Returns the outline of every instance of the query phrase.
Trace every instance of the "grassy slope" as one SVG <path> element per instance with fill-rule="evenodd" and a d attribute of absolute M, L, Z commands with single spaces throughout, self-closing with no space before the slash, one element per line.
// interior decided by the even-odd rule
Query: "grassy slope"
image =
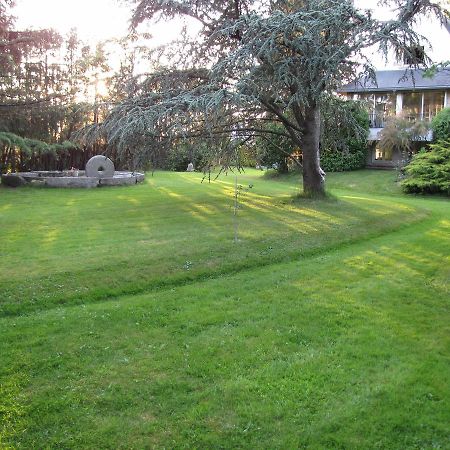
<path fill-rule="evenodd" d="M 0 412 L 3 416 L 3 438 L 26 448 L 121 448 L 167 447 L 174 448 L 448 448 L 450 439 L 447 428 L 449 420 L 449 322 L 448 305 L 449 205 L 446 201 L 376 197 L 354 189 L 371 190 L 370 172 L 333 177 L 330 184 L 339 188 L 339 201 L 323 204 L 275 202 L 282 216 L 292 209 L 299 214 L 306 209 L 315 217 L 327 216 L 316 222 L 325 228 L 307 232 L 315 234 L 315 255 L 298 249 L 286 255 L 282 263 L 269 265 L 262 255 L 253 256 L 249 265 L 259 266 L 259 257 L 268 265 L 185 285 L 172 284 L 168 289 L 94 304 L 55 308 L 26 316 L 0 319 L 1 389 Z M 340 216 L 340 225 L 360 242 L 338 245 L 337 227 L 325 224 Z M 274 182 L 267 185 L 284 195 L 289 182 Z M 415 223 L 393 232 L 385 233 L 399 224 L 399 217 Z M 380 236 L 364 240 L 359 227 L 368 223 L 369 233 Z M 285 226 L 280 217 L 270 226 Z M 243 238 L 238 251 L 244 250 L 247 237 Z M 230 240 L 229 225 L 224 243 Z M 363 210 L 364 203 L 375 207 Z M 351 206 L 360 212 L 351 214 Z"/>
<path fill-rule="evenodd" d="M 241 195 L 242 208 L 239 213 L 239 246 L 233 242 L 233 177 L 224 177 L 210 185 L 201 183 L 199 174 L 159 173 L 141 186 L 94 190 L 4 189 L 0 190 L 0 315 L 13 315 L 61 304 L 86 303 L 121 295 L 138 293 L 160 286 L 178 285 L 187 281 L 267 264 L 308 254 L 371 235 L 378 234 L 425 217 L 426 211 L 391 198 L 380 199 L 364 196 L 352 196 L 324 203 L 305 201 L 292 202 L 291 195 L 296 191 L 297 179 L 290 179 L 287 183 L 262 180 L 258 171 L 251 171 L 239 180 L 243 185 L 254 184 L 253 188 Z M 387 184 L 394 185 L 391 172 L 388 177 L 384 174 Z M 354 178 L 365 183 L 363 175 Z"/>

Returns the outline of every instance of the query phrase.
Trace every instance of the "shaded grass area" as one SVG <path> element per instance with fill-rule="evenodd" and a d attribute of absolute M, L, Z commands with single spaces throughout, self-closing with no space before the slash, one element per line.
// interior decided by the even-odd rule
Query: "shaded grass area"
<path fill-rule="evenodd" d="M 298 190 L 299 176 L 278 180 L 262 180 L 260 172 L 251 171 L 238 177 L 244 188 L 250 184 L 254 187 L 241 192 L 238 216 L 238 244 L 234 243 L 233 204 L 233 177 L 223 177 L 210 184 L 201 184 L 201 175 L 194 174 L 158 173 L 143 185 L 106 189 L 82 190 L 22 189 L 0 189 L 0 316 L 21 314 L 62 304 L 88 303 L 122 295 L 141 293 L 152 289 L 178 285 L 197 280 L 312 254 L 364 238 L 381 234 L 424 218 L 427 214 L 425 209 L 396 198 L 380 198 L 361 193 L 371 185 L 372 190 L 378 185 L 366 180 L 381 175 L 387 185 L 393 184 L 392 174 L 361 172 L 346 178 L 338 174 L 330 179 L 331 188 L 342 188 L 359 193 L 324 202 L 291 199 Z"/>
<path fill-rule="evenodd" d="M 398 179 L 399 174 L 397 170 L 371 170 L 364 169 L 348 172 L 340 172 L 328 173 L 326 176 L 326 186 L 328 191 L 343 190 L 375 195 L 376 196 L 384 196 L 401 195 L 402 191 Z M 284 174 L 280 175 L 275 171 L 260 172 L 264 179 L 275 181 L 281 184 L 292 185 L 298 183 L 302 176 L 298 173 L 292 172 L 286 175 Z"/>
<path fill-rule="evenodd" d="M 3 441 L 20 448 L 384 448 L 446 448 L 450 447 L 449 368 L 450 329 L 448 297 L 450 234 L 449 205 L 445 202 L 427 200 L 422 203 L 430 212 L 428 219 L 388 234 L 281 263 L 151 293 L 101 303 L 55 308 L 26 316 L 0 319 L 2 432 Z"/>

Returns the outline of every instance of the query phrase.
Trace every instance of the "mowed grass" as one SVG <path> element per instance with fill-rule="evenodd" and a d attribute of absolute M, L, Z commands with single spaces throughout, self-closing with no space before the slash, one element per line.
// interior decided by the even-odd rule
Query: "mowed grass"
<path fill-rule="evenodd" d="M 380 199 L 357 194 L 325 202 L 291 200 L 298 189 L 298 176 L 289 179 L 287 183 L 261 179 L 261 172 L 251 171 L 238 177 L 243 189 L 239 199 L 238 224 L 238 245 L 234 241 L 233 203 L 234 176 L 223 177 L 210 184 L 202 183 L 200 174 L 157 173 L 142 185 L 109 189 L 77 190 L 57 190 L 32 188 L 15 190 L 0 189 L 0 315 L 13 315 L 63 304 L 87 303 L 127 294 L 134 294 L 160 287 L 165 287 L 297 257 L 388 231 L 423 218 L 427 213 L 424 209 L 393 199 Z M 390 172 L 387 184 L 395 185 Z"/>
<path fill-rule="evenodd" d="M 362 172 L 328 177 L 335 199 L 322 202 L 293 199 L 295 179 L 265 180 L 252 171 L 239 179 L 243 186 L 253 182 L 254 187 L 241 196 L 238 243 L 233 243 L 232 178 L 201 186 L 198 178 L 182 174 L 158 174 L 141 187 L 94 191 L 0 190 L 3 317 L 0 321 L 0 448 L 170 448 L 397 448 L 450 448 L 449 364 L 450 360 L 449 292 L 450 208 L 446 200 L 403 197 L 398 193 L 393 172 Z M 50 217 L 58 220 L 52 242 L 40 241 L 48 230 L 36 232 L 40 221 L 50 227 Z M 70 281 L 51 287 L 52 282 L 65 278 L 87 284 L 77 295 Z M 376 174 L 385 181 L 383 191 L 367 179 Z M 107 231 L 112 243 L 100 231 L 83 247 L 91 229 Z M 41 267 L 38 250 L 47 247 L 46 267 Z M 27 295 L 35 284 L 40 286 L 32 300 Z M 21 207 L 34 227 L 15 210 Z M 153 258 L 140 247 L 154 247 Z"/>

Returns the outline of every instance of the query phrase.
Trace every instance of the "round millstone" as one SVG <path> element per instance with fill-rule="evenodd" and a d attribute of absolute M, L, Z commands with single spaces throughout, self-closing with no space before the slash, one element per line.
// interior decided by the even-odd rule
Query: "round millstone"
<path fill-rule="evenodd" d="M 97 155 L 91 158 L 90 158 L 86 165 L 85 169 L 85 173 L 86 177 L 100 178 L 110 178 L 114 177 L 115 168 L 113 163 L 110 159 L 105 156 L 101 155 Z"/>

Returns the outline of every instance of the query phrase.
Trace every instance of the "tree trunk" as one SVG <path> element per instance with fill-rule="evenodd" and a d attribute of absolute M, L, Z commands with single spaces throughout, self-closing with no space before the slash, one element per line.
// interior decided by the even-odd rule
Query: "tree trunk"
<path fill-rule="evenodd" d="M 289 170 L 288 164 L 287 162 L 287 158 L 281 158 L 279 162 L 278 171 L 279 173 L 283 174 L 287 174 Z"/>
<path fill-rule="evenodd" d="M 302 146 L 301 144 L 303 167 L 303 191 L 306 196 L 315 197 L 321 197 L 325 195 L 325 175 L 323 171 L 320 167 L 319 146 L 320 138 L 320 111 L 318 107 L 313 107 L 306 110 L 303 126 Z"/>

